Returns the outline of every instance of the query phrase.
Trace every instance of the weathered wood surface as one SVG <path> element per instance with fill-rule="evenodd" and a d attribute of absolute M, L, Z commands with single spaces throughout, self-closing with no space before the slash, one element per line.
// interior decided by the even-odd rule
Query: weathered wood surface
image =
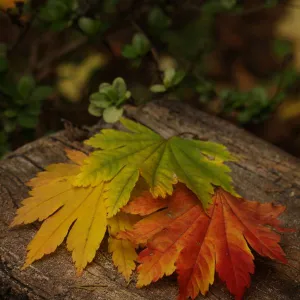
<path fill-rule="evenodd" d="M 26 246 L 36 231 L 38 224 L 12 229 L 8 227 L 21 200 L 27 196 L 28 190 L 24 183 L 49 164 L 66 160 L 63 149 L 67 147 L 82 149 L 82 144 L 64 131 L 53 136 L 44 138 L 19 149 L 0 162 L 0 253 L 1 257 L 0 274 L 0 299 L 75 299 L 132 300 L 153 299 L 157 300 L 176 299 L 177 290 L 175 277 L 166 278 L 146 288 L 135 289 L 134 279 L 128 286 L 112 264 L 110 257 L 106 250 L 107 245 L 102 245 L 97 254 L 95 261 L 88 266 L 82 277 L 76 278 L 71 260 L 71 256 L 64 247 L 59 247 L 58 251 L 35 263 L 24 271 L 19 271 L 26 254 Z M 267 300 L 300 299 L 300 166 L 299 160 L 260 140 L 228 123 L 183 105 L 172 102 L 159 102 L 138 109 L 127 107 L 127 116 L 144 124 L 166 137 L 183 132 L 189 132 L 200 138 L 205 138 L 225 144 L 234 153 L 242 157 L 239 162 L 229 164 L 232 168 L 234 181 L 238 191 L 245 197 L 265 202 L 273 201 L 287 206 L 287 211 L 282 218 L 284 225 L 298 229 L 296 233 L 282 235 L 282 246 L 289 260 L 288 266 L 259 257 L 255 258 L 256 272 L 252 279 L 252 284 L 246 294 L 245 299 Z M 217 279 L 206 298 L 210 300 L 221 299 L 232 299 L 222 283 Z"/>

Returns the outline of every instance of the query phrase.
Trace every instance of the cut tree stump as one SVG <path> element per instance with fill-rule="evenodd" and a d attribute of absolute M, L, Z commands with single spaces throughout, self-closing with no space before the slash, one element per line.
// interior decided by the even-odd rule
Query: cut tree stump
<path fill-rule="evenodd" d="M 25 270 L 20 270 L 25 258 L 27 245 L 37 231 L 38 223 L 9 230 L 9 226 L 22 199 L 28 195 L 28 189 L 24 184 L 49 164 L 67 161 L 64 151 L 66 147 L 81 150 L 86 150 L 78 139 L 83 137 L 77 131 L 67 130 L 23 146 L 0 162 L 0 235 L 1 239 L 0 252 L 1 257 L 0 276 L 0 299 L 70 299 L 137 300 L 148 299 L 163 300 L 176 299 L 178 290 L 175 276 L 165 278 L 145 288 L 139 289 L 135 288 L 135 277 L 128 285 L 113 265 L 104 241 L 94 260 L 86 269 L 82 277 L 76 277 L 70 253 L 62 245 L 54 254 L 48 255 Z M 224 121 L 213 117 L 182 104 L 171 101 L 159 101 L 140 108 L 126 107 L 126 116 L 140 122 L 166 137 L 185 132 L 187 137 L 194 137 L 200 139 L 207 139 L 221 143 L 227 146 L 231 152 L 240 157 L 239 162 L 231 163 L 233 180 L 238 192 L 247 199 L 286 205 L 287 209 L 281 218 L 284 226 L 295 228 L 298 232 L 283 234 L 281 244 L 289 259 L 287 266 L 256 255 L 255 261 L 256 271 L 252 278 L 251 287 L 246 291 L 245 299 L 267 300 L 300 299 L 300 161 L 275 147 Z M 217 276 L 215 282 L 205 299 L 233 299 Z M 198 299 L 204 299 L 200 295 Z"/>

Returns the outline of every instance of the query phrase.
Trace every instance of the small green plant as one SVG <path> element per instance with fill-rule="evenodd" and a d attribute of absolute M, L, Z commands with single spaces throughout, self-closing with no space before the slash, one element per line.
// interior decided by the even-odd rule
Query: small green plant
<path fill-rule="evenodd" d="M 47 27 L 53 30 L 61 31 L 67 27 L 71 26 L 74 20 L 77 16 L 78 4 L 77 0 L 49 0 L 39 9 L 38 20 L 40 21 Z"/>
<path fill-rule="evenodd" d="M 256 87 L 251 90 L 247 92 L 243 92 L 232 90 L 224 90 L 220 93 L 220 97 L 222 101 L 223 105 L 223 109 L 224 113 L 235 113 L 237 116 L 237 120 L 242 124 L 248 123 L 251 119 L 254 122 L 259 122 L 262 117 L 261 111 L 266 109 L 269 105 L 269 99 L 265 89 L 262 87 Z"/>
<path fill-rule="evenodd" d="M 150 43 L 146 36 L 141 33 L 137 33 L 133 36 L 132 43 L 127 45 L 123 48 L 122 55 L 126 58 L 130 59 L 139 60 L 138 61 L 149 52 L 150 48 Z"/>
<path fill-rule="evenodd" d="M 274 39 L 273 44 L 273 50 L 275 55 L 280 58 L 284 58 L 288 55 L 292 55 L 291 54 L 293 51 L 292 47 L 292 43 L 289 41 L 281 39 Z"/>
<path fill-rule="evenodd" d="M 102 83 L 99 87 L 99 92 L 93 93 L 90 97 L 89 114 L 93 115 L 98 117 L 103 116 L 104 121 L 108 123 L 115 123 L 121 118 L 123 114 L 123 110 L 122 105 L 131 97 L 131 93 L 127 89 L 126 82 L 121 78 L 119 77 L 114 80 L 112 84 L 106 83 Z"/>
<path fill-rule="evenodd" d="M 6 109 L 3 110 L 2 115 L 2 120 L 4 124 L 5 131 L 9 133 L 15 130 L 17 126 L 25 128 L 35 128 L 38 121 L 38 117 L 40 112 L 41 105 L 44 100 L 49 97 L 52 92 L 52 88 L 48 86 L 37 86 L 35 80 L 30 76 L 22 76 L 17 85 L 17 90 L 7 89 L 6 91 L 8 96 L 10 100 L 10 105 L 8 105 Z"/>
<path fill-rule="evenodd" d="M 19 81 L 17 87 L 17 94 L 13 95 L 14 103 L 16 104 L 15 109 L 9 111 L 10 115 L 6 110 L 6 114 L 16 118 L 15 120 L 21 127 L 28 128 L 35 128 L 37 123 L 41 107 L 42 102 L 52 94 L 53 90 L 50 86 L 41 86 L 37 85 L 37 84 L 32 76 L 23 76 Z"/>
<path fill-rule="evenodd" d="M 169 28 L 172 22 L 171 18 L 167 15 L 166 14 L 159 6 L 155 6 L 149 11 L 148 18 L 148 24 L 151 32 L 155 35 L 159 35 L 167 29 Z"/>
<path fill-rule="evenodd" d="M 0 140 L 2 147 L 0 147 L 0 155 L 9 149 L 9 145 L 6 145 L 10 135 L 17 129 L 34 129 L 38 123 L 41 107 L 44 100 L 50 96 L 53 90 L 50 86 L 38 85 L 32 76 L 28 75 L 22 76 L 16 84 L 10 77 L 9 74 L 4 73 L 0 74 L 1 79 L 0 87 L 0 91 L 3 96 L 4 101 L 1 103 L 3 107 L 0 112 L 1 126 L 3 128 L 0 132 L 1 135 Z"/>
<path fill-rule="evenodd" d="M 107 29 L 107 25 L 102 22 L 102 21 L 98 19 L 94 19 L 87 17 L 81 17 L 80 19 L 79 17 L 78 24 L 79 28 L 87 35 L 89 36 L 93 36 L 102 31 L 106 29 Z"/>
<path fill-rule="evenodd" d="M 163 84 L 157 84 L 153 85 L 150 87 L 150 91 L 154 93 L 160 93 L 165 92 L 169 89 L 174 87 L 181 83 L 181 82 L 184 78 L 186 74 L 186 73 L 180 70 L 177 70 L 177 71 L 173 68 L 168 68 L 164 71 L 163 80 Z"/>

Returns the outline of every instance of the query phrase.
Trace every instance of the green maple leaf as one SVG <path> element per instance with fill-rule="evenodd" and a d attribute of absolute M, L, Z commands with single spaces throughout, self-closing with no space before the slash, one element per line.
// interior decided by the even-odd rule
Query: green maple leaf
<path fill-rule="evenodd" d="M 113 216 L 129 201 L 131 192 L 137 182 L 140 175 L 146 180 L 154 197 L 165 197 L 172 194 L 174 185 L 179 181 L 183 183 L 200 198 L 205 209 L 211 201 L 211 196 L 214 191 L 214 186 L 220 186 L 227 191 L 233 193 L 232 180 L 229 174 L 230 168 L 223 163 L 234 159 L 225 146 L 216 143 L 185 139 L 175 136 L 168 139 L 163 138 L 145 126 L 123 118 L 120 123 L 131 132 L 123 132 L 112 129 L 104 129 L 85 143 L 99 149 L 93 152 L 84 165 L 74 181 L 74 185 L 79 187 L 96 186 L 102 182 L 108 182 L 106 192 L 108 216 Z"/>

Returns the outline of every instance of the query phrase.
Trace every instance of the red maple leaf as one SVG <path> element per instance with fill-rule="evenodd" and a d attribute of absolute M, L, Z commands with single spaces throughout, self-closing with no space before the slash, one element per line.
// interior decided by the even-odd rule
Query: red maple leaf
<path fill-rule="evenodd" d="M 146 248 L 139 254 L 138 280 L 137 286 L 142 287 L 158 280 L 165 275 L 169 275 L 176 271 L 178 275 L 178 282 L 180 291 L 179 299 L 194 298 L 201 292 L 204 296 L 214 280 L 215 271 L 217 272 L 221 280 L 225 282 L 228 289 L 237 299 L 241 299 L 246 289 L 250 284 L 250 274 L 254 273 L 253 256 L 249 246 L 261 255 L 286 263 L 285 255 L 279 244 L 280 235 L 270 228 L 272 227 L 278 231 L 285 231 L 280 226 L 277 217 L 285 210 L 285 206 L 276 206 L 270 203 L 263 204 L 236 197 L 218 187 L 213 197 L 213 203 L 205 213 L 200 203 L 196 196 L 182 184 L 178 184 L 174 193 L 165 200 L 161 199 L 153 200 L 149 193 L 144 193 L 139 199 L 131 202 L 124 210 L 129 213 L 139 213 L 141 206 L 143 215 L 151 214 L 134 225 L 133 230 L 121 232 L 118 238 L 127 239 L 137 244 L 147 244 Z M 156 209 L 164 207 L 164 209 L 154 212 L 151 202 Z"/>

